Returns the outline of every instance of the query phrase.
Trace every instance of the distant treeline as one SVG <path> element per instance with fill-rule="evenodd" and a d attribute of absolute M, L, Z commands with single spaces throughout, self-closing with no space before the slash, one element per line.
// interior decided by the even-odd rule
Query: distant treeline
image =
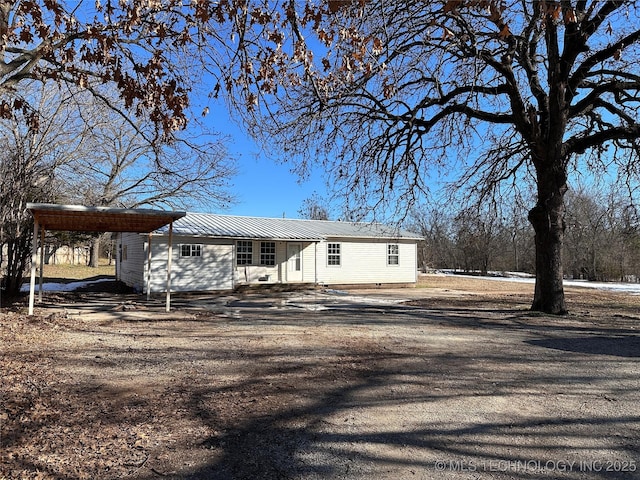
<path fill-rule="evenodd" d="M 424 270 L 435 269 L 455 269 L 468 272 L 511 271 L 535 273 L 534 231 L 527 220 L 527 211 L 523 206 L 498 207 L 494 204 L 489 208 L 464 208 L 453 211 L 439 207 L 434 207 L 415 214 L 412 227 L 424 235 L 425 240 L 418 245 L 418 265 Z M 564 257 L 564 273 L 566 278 L 584 279 L 598 281 L 640 281 L 640 230 L 639 209 L 628 196 L 612 192 L 606 193 L 592 192 L 583 189 L 567 193 L 567 203 Z"/>

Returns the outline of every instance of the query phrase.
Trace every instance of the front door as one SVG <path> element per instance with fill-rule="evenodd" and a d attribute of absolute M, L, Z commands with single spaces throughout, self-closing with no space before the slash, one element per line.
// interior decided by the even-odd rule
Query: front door
<path fill-rule="evenodd" d="M 303 278 L 302 273 L 302 265 L 301 244 L 297 243 L 287 243 L 287 282 L 302 282 Z"/>

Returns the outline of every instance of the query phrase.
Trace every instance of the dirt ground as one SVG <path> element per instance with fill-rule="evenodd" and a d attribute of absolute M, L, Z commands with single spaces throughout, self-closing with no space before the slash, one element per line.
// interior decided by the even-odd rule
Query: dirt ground
<path fill-rule="evenodd" d="M 334 291 L 330 290 L 209 295 L 173 295 L 174 311 L 166 315 L 162 297 L 146 303 L 144 297 L 111 293 L 47 294 L 35 317 L 25 315 L 23 306 L 0 310 L 1 365 L 0 430 L 0 479 L 455 479 L 640 479 L 640 296 L 575 288 L 566 291 L 571 315 L 556 318 L 528 311 L 533 285 L 433 275 L 422 278 L 418 288 Z"/>

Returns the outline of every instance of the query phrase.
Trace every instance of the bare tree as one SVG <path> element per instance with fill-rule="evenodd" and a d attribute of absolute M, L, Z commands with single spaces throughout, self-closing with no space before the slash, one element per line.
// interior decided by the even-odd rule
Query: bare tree
<path fill-rule="evenodd" d="M 233 200 L 228 188 L 228 179 L 234 172 L 233 162 L 230 158 L 220 136 L 197 124 L 189 130 L 171 133 L 161 145 L 150 142 L 146 134 L 152 127 L 152 123 L 138 118 L 133 125 L 131 120 L 124 119 L 89 96 L 83 95 L 80 101 L 76 95 L 67 108 L 77 111 L 82 118 L 85 129 L 83 154 L 74 162 L 65 166 L 58 173 L 65 183 L 69 192 L 75 192 L 75 197 L 90 205 L 134 207 L 144 205 L 192 207 L 202 205 L 212 208 L 226 206 Z M 117 104 L 116 98 L 109 100 L 110 105 Z"/>
<path fill-rule="evenodd" d="M 502 246 L 499 241 L 500 234 L 504 230 L 494 209 L 483 210 L 473 209 L 463 209 L 454 217 L 455 239 L 456 247 L 459 252 L 458 258 L 462 260 L 462 266 L 466 272 L 474 272 L 479 271 L 483 276 L 487 274 Z"/>
<path fill-rule="evenodd" d="M 279 138 L 285 153 L 307 162 L 322 161 L 357 206 L 376 208 L 385 199 L 401 205 L 411 204 L 428 189 L 430 175 L 462 173 L 459 180 L 481 200 L 495 193 L 496 186 L 530 177 L 536 185 L 536 202 L 527 215 L 535 231 L 536 257 L 536 287 L 531 309 L 558 314 L 565 313 L 562 254 L 565 228 L 565 195 L 571 171 L 590 167 L 600 173 L 616 162 L 631 175 L 636 175 L 640 77 L 637 73 L 640 31 L 637 2 L 629 0 L 498 1 L 452 0 L 444 2 L 373 0 L 305 3 L 284 2 L 267 11 L 260 2 L 248 3 L 247 14 L 232 17 L 234 30 L 242 34 L 226 78 L 244 100 L 240 113 L 253 120 L 254 134 Z M 589 162 L 579 161 L 588 154 Z"/>
<path fill-rule="evenodd" d="M 90 97 L 79 104 L 72 104 L 71 108 L 78 108 L 86 124 L 85 143 L 85 154 L 74 162 L 63 166 L 58 173 L 72 202 L 97 206 L 116 206 L 134 208 L 144 205 L 189 208 L 204 206 L 210 209 L 228 206 L 234 200 L 228 189 L 227 182 L 234 172 L 233 163 L 228 155 L 219 136 L 201 129 L 197 136 L 191 133 L 194 128 L 181 132 L 172 132 L 168 140 L 159 145 L 150 142 L 144 132 L 150 128 L 150 124 L 137 119 L 134 125 Z M 97 268 L 100 237 L 96 236 L 91 244 L 90 255 L 90 265 Z M 112 99 L 111 105 L 117 104 L 117 99 Z"/>
<path fill-rule="evenodd" d="M 615 262 L 618 267 L 617 272 L 621 281 L 640 281 L 640 213 L 637 206 L 632 203 L 626 202 L 621 202 L 618 217 L 618 239 L 621 246 L 617 253 L 611 252 L 615 257 Z"/>
<path fill-rule="evenodd" d="M 330 215 L 329 213 L 330 209 L 326 201 L 315 191 L 310 197 L 304 200 L 302 205 L 298 212 L 301 218 L 317 220 L 330 220 Z"/>
<path fill-rule="evenodd" d="M 568 271 L 573 277 L 600 281 L 623 280 L 636 277 L 640 274 L 638 260 L 640 249 L 636 209 L 618 189 L 594 184 L 587 186 L 581 185 L 579 189 L 567 193 L 567 237 L 565 247 Z"/>
<path fill-rule="evenodd" d="M 450 209 L 445 209 L 442 204 L 434 207 L 422 206 L 411 211 L 408 222 L 409 229 L 420 233 L 425 240 L 418 245 L 418 264 L 425 272 L 430 268 L 439 269 L 454 268 L 457 263 L 453 237 L 453 214 Z"/>
<path fill-rule="evenodd" d="M 132 208 L 146 205 L 191 208 L 204 205 L 209 208 L 224 206 L 233 199 L 227 190 L 227 182 L 233 171 L 233 163 L 226 153 L 221 139 L 214 135 L 206 135 L 204 130 L 196 136 L 187 131 L 173 133 L 161 144 L 153 144 L 144 133 L 154 126 L 137 118 L 135 126 L 90 95 L 65 88 L 57 89 L 50 85 L 39 90 L 31 89 L 30 104 L 38 105 L 39 127 L 36 131 L 29 128 L 21 121 L 4 120 L 4 124 L 11 127 L 1 139 L 4 151 L 17 153 L 0 159 L 0 166 L 3 170 L 1 206 L 3 233 L 0 244 L 18 245 L 22 248 L 10 247 L 7 260 L 10 267 L 7 272 L 11 293 L 17 293 L 25 265 L 29 258 L 32 219 L 26 210 L 26 203 L 36 201 L 58 201 L 100 206 L 118 206 Z M 91 266 L 98 266 L 99 236 L 92 241 L 86 240 L 91 246 Z M 102 97 L 108 98 L 108 91 L 102 87 Z M 117 105 L 117 98 L 111 98 L 110 105 Z"/>
<path fill-rule="evenodd" d="M 53 201 L 60 195 L 59 185 L 55 176 L 56 170 L 61 166 L 76 159 L 81 141 L 75 134 L 70 134 L 63 127 L 65 123 L 72 124 L 74 120 L 65 115 L 60 115 L 62 104 L 52 101 L 51 95 L 41 95 L 37 101 L 38 110 L 48 115 L 43 116 L 37 131 L 29 128 L 20 120 L 13 122 L 5 122 L 4 127 L 0 129 L 0 147 L 4 153 L 0 157 L 0 253 L 6 247 L 6 256 L 0 264 L 6 265 L 5 277 L 6 291 L 10 296 L 19 293 L 23 273 L 30 259 L 31 245 L 32 220 L 26 210 L 26 202 Z"/>
<path fill-rule="evenodd" d="M 568 192 L 567 197 L 568 212 L 567 217 L 567 238 L 566 242 L 567 272 L 575 278 L 594 280 L 605 280 L 601 255 L 603 255 L 607 233 L 610 225 L 607 225 L 607 205 L 603 201 L 605 196 L 596 191 L 588 193 L 581 189 Z"/>
<path fill-rule="evenodd" d="M 186 127 L 190 92 L 199 77 L 199 70 L 193 68 L 193 60 L 201 46 L 206 44 L 204 37 L 215 37 L 215 30 L 208 27 L 217 8 L 207 2 L 194 2 L 188 5 L 178 0 L 158 2 L 99 2 L 52 0 L 17 1 L 0 0 L 0 119 L 5 120 L 1 143 L 7 153 L 2 159 L 3 178 L 1 232 L 2 242 L 20 242 L 20 258 L 24 257 L 24 228 L 11 230 L 10 225 L 22 224 L 25 216 L 24 207 L 27 201 L 52 199 L 37 185 L 42 177 L 41 165 L 46 164 L 44 175 L 52 177 L 57 170 L 48 161 L 49 155 L 31 148 L 37 144 L 46 145 L 48 112 L 27 87 L 29 82 L 37 81 L 47 88 L 66 85 L 73 90 L 84 90 L 116 112 L 135 129 L 140 125 L 131 119 L 130 113 L 156 128 L 137 130 L 155 145 L 174 141 L 172 133 Z M 20 259 L 10 270 L 9 290 L 14 291 L 19 287 L 22 263 Z M 113 103 L 112 96 L 104 96 L 103 84 L 118 92 Z M 174 183 L 167 182 L 167 188 L 173 188 L 182 181 L 177 178 Z M 14 126 L 17 122 L 29 131 L 16 131 Z M 185 149 L 177 148 L 175 141 L 172 148 L 184 155 Z M 87 138 L 76 129 L 75 138 Z M 166 162 L 157 169 L 168 169 L 170 162 Z M 15 252 L 11 250 L 9 257 L 13 258 Z"/>

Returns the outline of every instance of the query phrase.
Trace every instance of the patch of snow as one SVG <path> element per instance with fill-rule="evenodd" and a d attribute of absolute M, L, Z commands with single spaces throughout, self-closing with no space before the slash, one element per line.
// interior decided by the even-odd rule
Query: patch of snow
<path fill-rule="evenodd" d="M 112 279 L 98 279 L 100 280 L 86 281 L 82 281 L 66 283 L 43 283 L 43 291 L 50 292 L 68 292 L 97 283 L 108 281 L 112 281 Z M 24 283 L 21 287 L 20 292 L 29 292 L 30 288 L 30 283 Z M 39 291 L 39 287 L 36 281 L 35 292 Z"/>
<path fill-rule="evenodd" d="M 606 282 L 594 282 L 586 280 L 564 280 L 563 285 L 567 287 L 589 288 L 601 290 L 614 291 L 636 295 L 640 295 L 640 283 Z M 485 280 L 506 281 L 535 284 L 535 277 L 527 274 L 508 276 L 497 276 L 489 275 L 487 276 L 455 274 L 460 277 L 480 279 Z M 444 272 L 448 274 L 455 275 L 451 272 Z"/>
<path fill-rule="evenodd" d="M 635 295 L 640 295 L 640 284 L 636 283 L 601 282 L 592 282 L 585 280 L 564 280 L 564 286 L 571 286 L 596 289 L 631 293 Z"/>
<path fill-rule="evenodd" d="M 329 289 L 324 289 L 323 291 L 328 294 L 339 295 L 348 295 L 348 292 L 342 291 L 343 290 Z"/>

